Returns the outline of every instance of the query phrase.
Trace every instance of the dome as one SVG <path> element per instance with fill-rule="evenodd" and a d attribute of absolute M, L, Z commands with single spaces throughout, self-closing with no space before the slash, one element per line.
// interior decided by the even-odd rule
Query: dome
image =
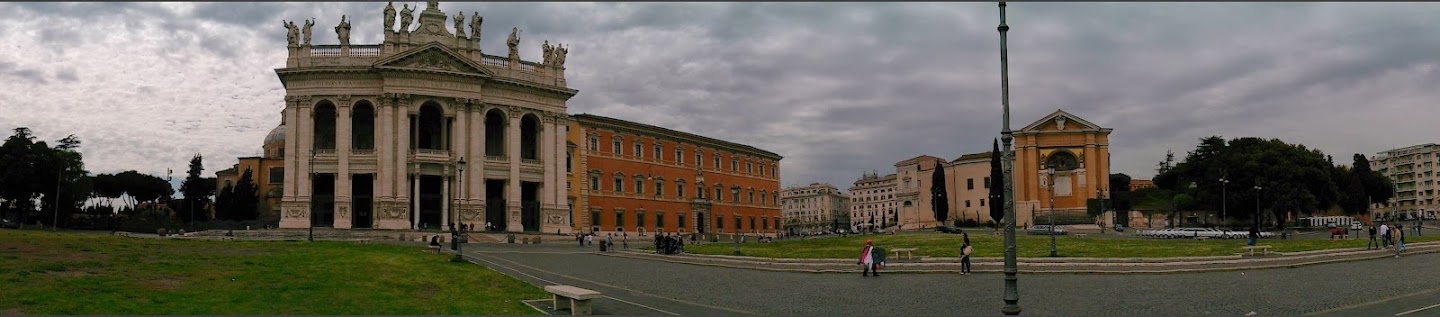
<path fill-rule="evenodd" d="M 264 145 L 269 146 L 267 145 L 276 144 L 283 145 L 285 141 L 285 126 L 282 122 L 282 124 L 271 130 L 266 137 L 264 141 Z"/>

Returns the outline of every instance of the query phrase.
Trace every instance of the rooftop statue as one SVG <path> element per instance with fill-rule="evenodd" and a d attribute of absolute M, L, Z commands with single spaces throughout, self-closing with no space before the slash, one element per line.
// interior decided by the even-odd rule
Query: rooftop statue
<path fill-rule="evenodd" d="M 314 18 L 310 19 L 307 19 L 304 25 L 303 30 L 303 45 L 310 45 L 312 37 L 312 28 L 314 24 Z"/>
<path fill-rule="evenodd" d="M 396 15 L 396 11 L 393 7 L 393 2 L 387 2 L 387 5 L 384 10 L 384 26 L 385 30 L 389 31 L 393 31 Z"/>
<path fill-rule="evenodd" d="M 410 26 L 413 20 L 413 10 L 407 6 L 409 4 L 402 4 L 403 8 L 400 13 L 401 23 L 400 32 L 410 32 Z"/>
<path fill-rule="evenodd" d="M 518 46 L 520 42 L 518 27 L 513 27 L 512 32 L 507 40 L 507 44 L 509 48 L 509 59 L 519 59 L 518 52 Z"/>
<path fill-rule="evenodd" d="M 553 57 L 555 52 L 554 47 L 548 43 L 548 40 L 545 40 L 542 44 L 542 65 L 550 65 L 554 61 Z"/>
<path fill-rule="evenodd" d="M 342 15 L 342 20 L 339 25 L 336 26 L 335 29 L 339 38 L 340 44 L 343 46 L 349 46 L 350 31 L 351 27 L 350 23 L 346 19 L 348 18 L 344 15 Z"/>
<path fill-rule="evenodd" d="M 465 16 L 461 10 L 454 19 L 455 35 L 461 38 L 465 37 L 464 22 Z"/>
<path fill-rule="evenodd" d="M 297 26 L 291 21 L 287 22 L 282 19 L 282 24 L 287 30 L 287 40 L 289 46 L 297 46 L 298 44 L 297 40 L 299 31 Z"/>
<path fill-rule="evenodd" d="M 481 35 L 481 26 L 483 22 L 483 17 L 479 16 L 477 11 L 472 14 L 470 23 L 471 27 L 471 34 L 472 38 L 478 40 Z"/>
<path fill-rule="evenodd" d="M 432 10 L 430 9 L 438 10 L 438 1 L 427 1 L 427 10 Z"/>

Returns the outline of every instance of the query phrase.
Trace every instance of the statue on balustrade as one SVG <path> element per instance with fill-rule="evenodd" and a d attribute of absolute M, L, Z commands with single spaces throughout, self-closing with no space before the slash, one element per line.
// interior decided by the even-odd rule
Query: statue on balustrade
<path fill-rule="evenodd" d="M 555 63 L 554 63 L 556 67 L 563 67 L 565 63 L 566 57 L 568 53 L 568 46 L 561 46 L 557 45 L 556 49 L 555 58 Z"/>
<path fill-rule="evenodd" d="M 554 56 L 554 47 L 548 43 L 548 40 L 545 40 L 542 44 L 542 65 L 550 65 L 554 61 L 552 57 Z"/>
<path fill-rule="evenodd" d="M 387 5 L 384 10 L 384 27 L 386 31 L 393 31 L 396 15 L 396 11 L 393 7 L 393 2 L 387 2 Z"/>
<path fill-rule="evenodd" d="M 465 16 L 463 15 L 463 11 L 460 11 L 454 19 L 454 24 L 456 32 L 455 35 L 460 38 L 465 38 L 464 23 Z"/>
<path fill-rule="evenodd" d="M 291 21 L 284 21 L 282 18 L 282 24 L 287 30 L 287 40 L 289 46 L 297 46 L 298 35 L 299 31 L 297 26 Z"/>
<path fill-rule="evenodd" d="M 303 44 L 309 46 L 307 45 L 311 45 L 312 33 L 312 28 L 314 24 L 314 18 L 310 19 L 307 19 L 304 25 L 303 30 Z"/>
<path fill-rule="evenodd" d="M 478 41 L 481 35 L 481 25 L 483 22 L 483 17 L 479 16 L 477 11 L 472 14 L 470 22 L 471 30 L 471 38 Z"/>
<path fill-rule="evenodd" d="M 343 46 L 348 46 L 349 44 L 351 24 L 347 20 L 347 16 L 342 15 L 342 20 L 339 25 L 336 26 L 335 29 L 339 38 L 340 44 Z"/>
<path fill-rule="evenodd" d="M 410 26 L 413 20 L 413 10 L 407 6 L 409 4 L 402 4 L 403 8 L 400 13 L 401 23 L 400 32 L 410 32 Z"/>
<path fill-rule="evenodd" d="M 509 48 L 509 59 L 519 59 L 518 52 L 518 46 L 520 42 L 518 27 L 514 27 L 507 41 L 507 44 Z"/>
<path fill-rule="evenodd" d="M 427 10 L 433 9 L 438 10 L 438 1 L 427 1 Z"/>

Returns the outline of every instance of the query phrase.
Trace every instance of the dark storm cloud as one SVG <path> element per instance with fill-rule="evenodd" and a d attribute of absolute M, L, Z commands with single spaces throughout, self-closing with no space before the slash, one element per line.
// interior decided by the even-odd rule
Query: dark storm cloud
<path fill-rule="evenodd" d="M 615 117 L 752 145 L 787 156 L 782 165 L 785 185 L 828 182 L 845 189 L 864 171 L 893 172 L 895 162 L 924 154 L 952 160 L 962 154 L 987 151 L 1000 130 L 998 11 L 994 3 L 606 3 L 444 2 L 439 7 L 451 18 L 459 11 L 484 15 L 483 50 L 503 56 L 511 27 L 522 29 L 521 57 L 539 61 L 541 42 L 569 44 L 567 79 L 581 93 L 569 101 L 570 112 Z M 1440 41 L 1431 40 L 1440 5 L 1389 3 L 1010 3 L 1009 7 L 1012 128 L 1018 129 L 1059 108 L 1113 130 L 1114 170 L 1146 179 L 1168 148 L 1181 156 L 1208 135 L 1280 137 L 1341 157 L 1436 140 L 1423 138 L 1440 78 Z M 25 115 L 0 120 L 0 127 L 15 125 L 67 130 L 52 118 L 73 115 L 71 130 L 137 132 L 86 139 L 100 170 L 146 161 L 148 171 L 183 168 L 190 152 L 206 153 L 208 172 L 228 167 L 235 156 L 253 155 L 265 134 L 278 123 L 283 93 L 271 69 L 284 66 L 286 33 L 277 21 L 316 18 L 313 44 L 338 44 L 333 28 L 344 14 L 352 20 L 352 43 L 379 43 L 383 3 L 0 3 L 0 8 L 18 8 L 18 19 L 0 21 L 0 39 L 26 52 L 0 56 L 0 77 L 13 81 L 8 91 L 34 90 L 29 84 L 57 88 L 44 91 L 92 91 L 68 113 L 11 106 L 45 99 L 0 91 L 0 111 Z M 420 13 L 425 2 L 395 2 L 397 12 L 406 3 Z"/>

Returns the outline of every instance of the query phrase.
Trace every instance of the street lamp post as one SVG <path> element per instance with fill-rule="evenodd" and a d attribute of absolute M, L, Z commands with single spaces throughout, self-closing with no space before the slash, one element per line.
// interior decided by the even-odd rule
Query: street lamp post
<path fill-rule="evenodd" d="M 1222 177 L 1218 180 L 1222 183 L 1222 211 L 1220 221 L 1223 222 L 1225 221 L 1226 210 L 1228 206 L 1227 202 L 1226 191 L 1226 185 L 1228 185 L 1229 180 Z"/>
<path fill-rule="evenodd" d="M 52 231 L 58 231 L 58 212 L 60 207 L 59 202 L 59 195 L 61 184 L 62 176 L 65 168 L 63 165 L 57 173 L 57 178 L 56 191 L 53 215 L 52 226 Z"/>
<path fill-rule="evenodd" d="M 458 219 L 459 212 L 454 201 L 459 198 L 452 194 L 452 210 L 454 214 L 451 218 L 450 228 L 452 232 L 452 249 L 455 250 L 455 255 L 451 261 L 454 262 L 464 262 L 461 250 L 460 237 L 461 233 L 457 230 L 455 223 Z M 464 182 L 463 174 L 466 164 L 466 162 L 462 156 L 456 163 L 456 168 L 458 172 L 457 183 L 457 187 L 463 186 Z M 463 193 L 464 191 L 457 188 L 456 191 Z"/>
<path fill-rule="evenodd" d="M 310 199 L 310 210 L 308 220 L 309 220 L 308 235 L 308 241 L 313 242 L 314 240 L 313 231 L 315 223 L 315 200 L 313 187 L 315 182 L 315 173 L 313 168 L 316 157 L 315 151 L 311 149 L 311 155 L 308 164 L 309 170 L 310 192 L 311 190 Z"/>
<path fill-rule="evenodd" d="M 1004 175 L 1004 221 L 1005 225 L 1004 238 L 1004 245 L 1005 251 L 1003 268 L 1005 288 L 1003 297 L 1004 305 L 1001 312 L 1007 315 L 1017 315 L 1022 311 L 1018 304 L 1019 297 L 1018 293 L 1017 278 L 1015 228 L 1015 217 L 1013 189 L 1013 166 L 1014 154 L 1010 147 L 1013 137 L 1010 125 L 1010 118 L 1008 98 L 1008 71 L 1007 32 L 1009 28 L 1005 21 L 1005 1 L 999 1 L 1000 23 L 996 30 L 1000 33 L 1001 61 L 1001 79 L 1003 118 L 1002 134 L 1003 150 L 1002 168 Z"/>
<path fill-rule="evenodd" d="M 1049 177 L 1047 182 L 1049 195 L 1049 224 L 1048 229 L 1051 242 L 1050 245 L 1050 257 L 1057 257 L 1056 238 L 1054 232 L 1054 228 L 1055 224 L 1054 217 L 1055 208 L 1054 203 L 1054 185 L 1055 169 L 1051 167 L 1046 169 Z"/>
<path fill-rule="evenodd" d="M 1101 215 L 1101 221 L 1100 228 L 1102 235 L 1105 231 L 1105 226 L 1104 228 L 1105 223 L 1103 221 L 1105 210 L 1105 200 L 1104 193 L 1105 193 L 1103 189 L 1097 189 L 1097 196 L 1099 199 L 1100 209 L 1099 207 L 1099 212 Z"/>
<path fill-rule="evenodd" d="M 1260 218 L 1262 213 L 1260 206 L 1260 195 L 1263 188 L 1257 185 L 1252 188 L 1256 191 L 1256 210 L 1252 228 L 1252 238 L 1249 245 L 1254 245 L 1259 238 L 1259 234 Z"/>

